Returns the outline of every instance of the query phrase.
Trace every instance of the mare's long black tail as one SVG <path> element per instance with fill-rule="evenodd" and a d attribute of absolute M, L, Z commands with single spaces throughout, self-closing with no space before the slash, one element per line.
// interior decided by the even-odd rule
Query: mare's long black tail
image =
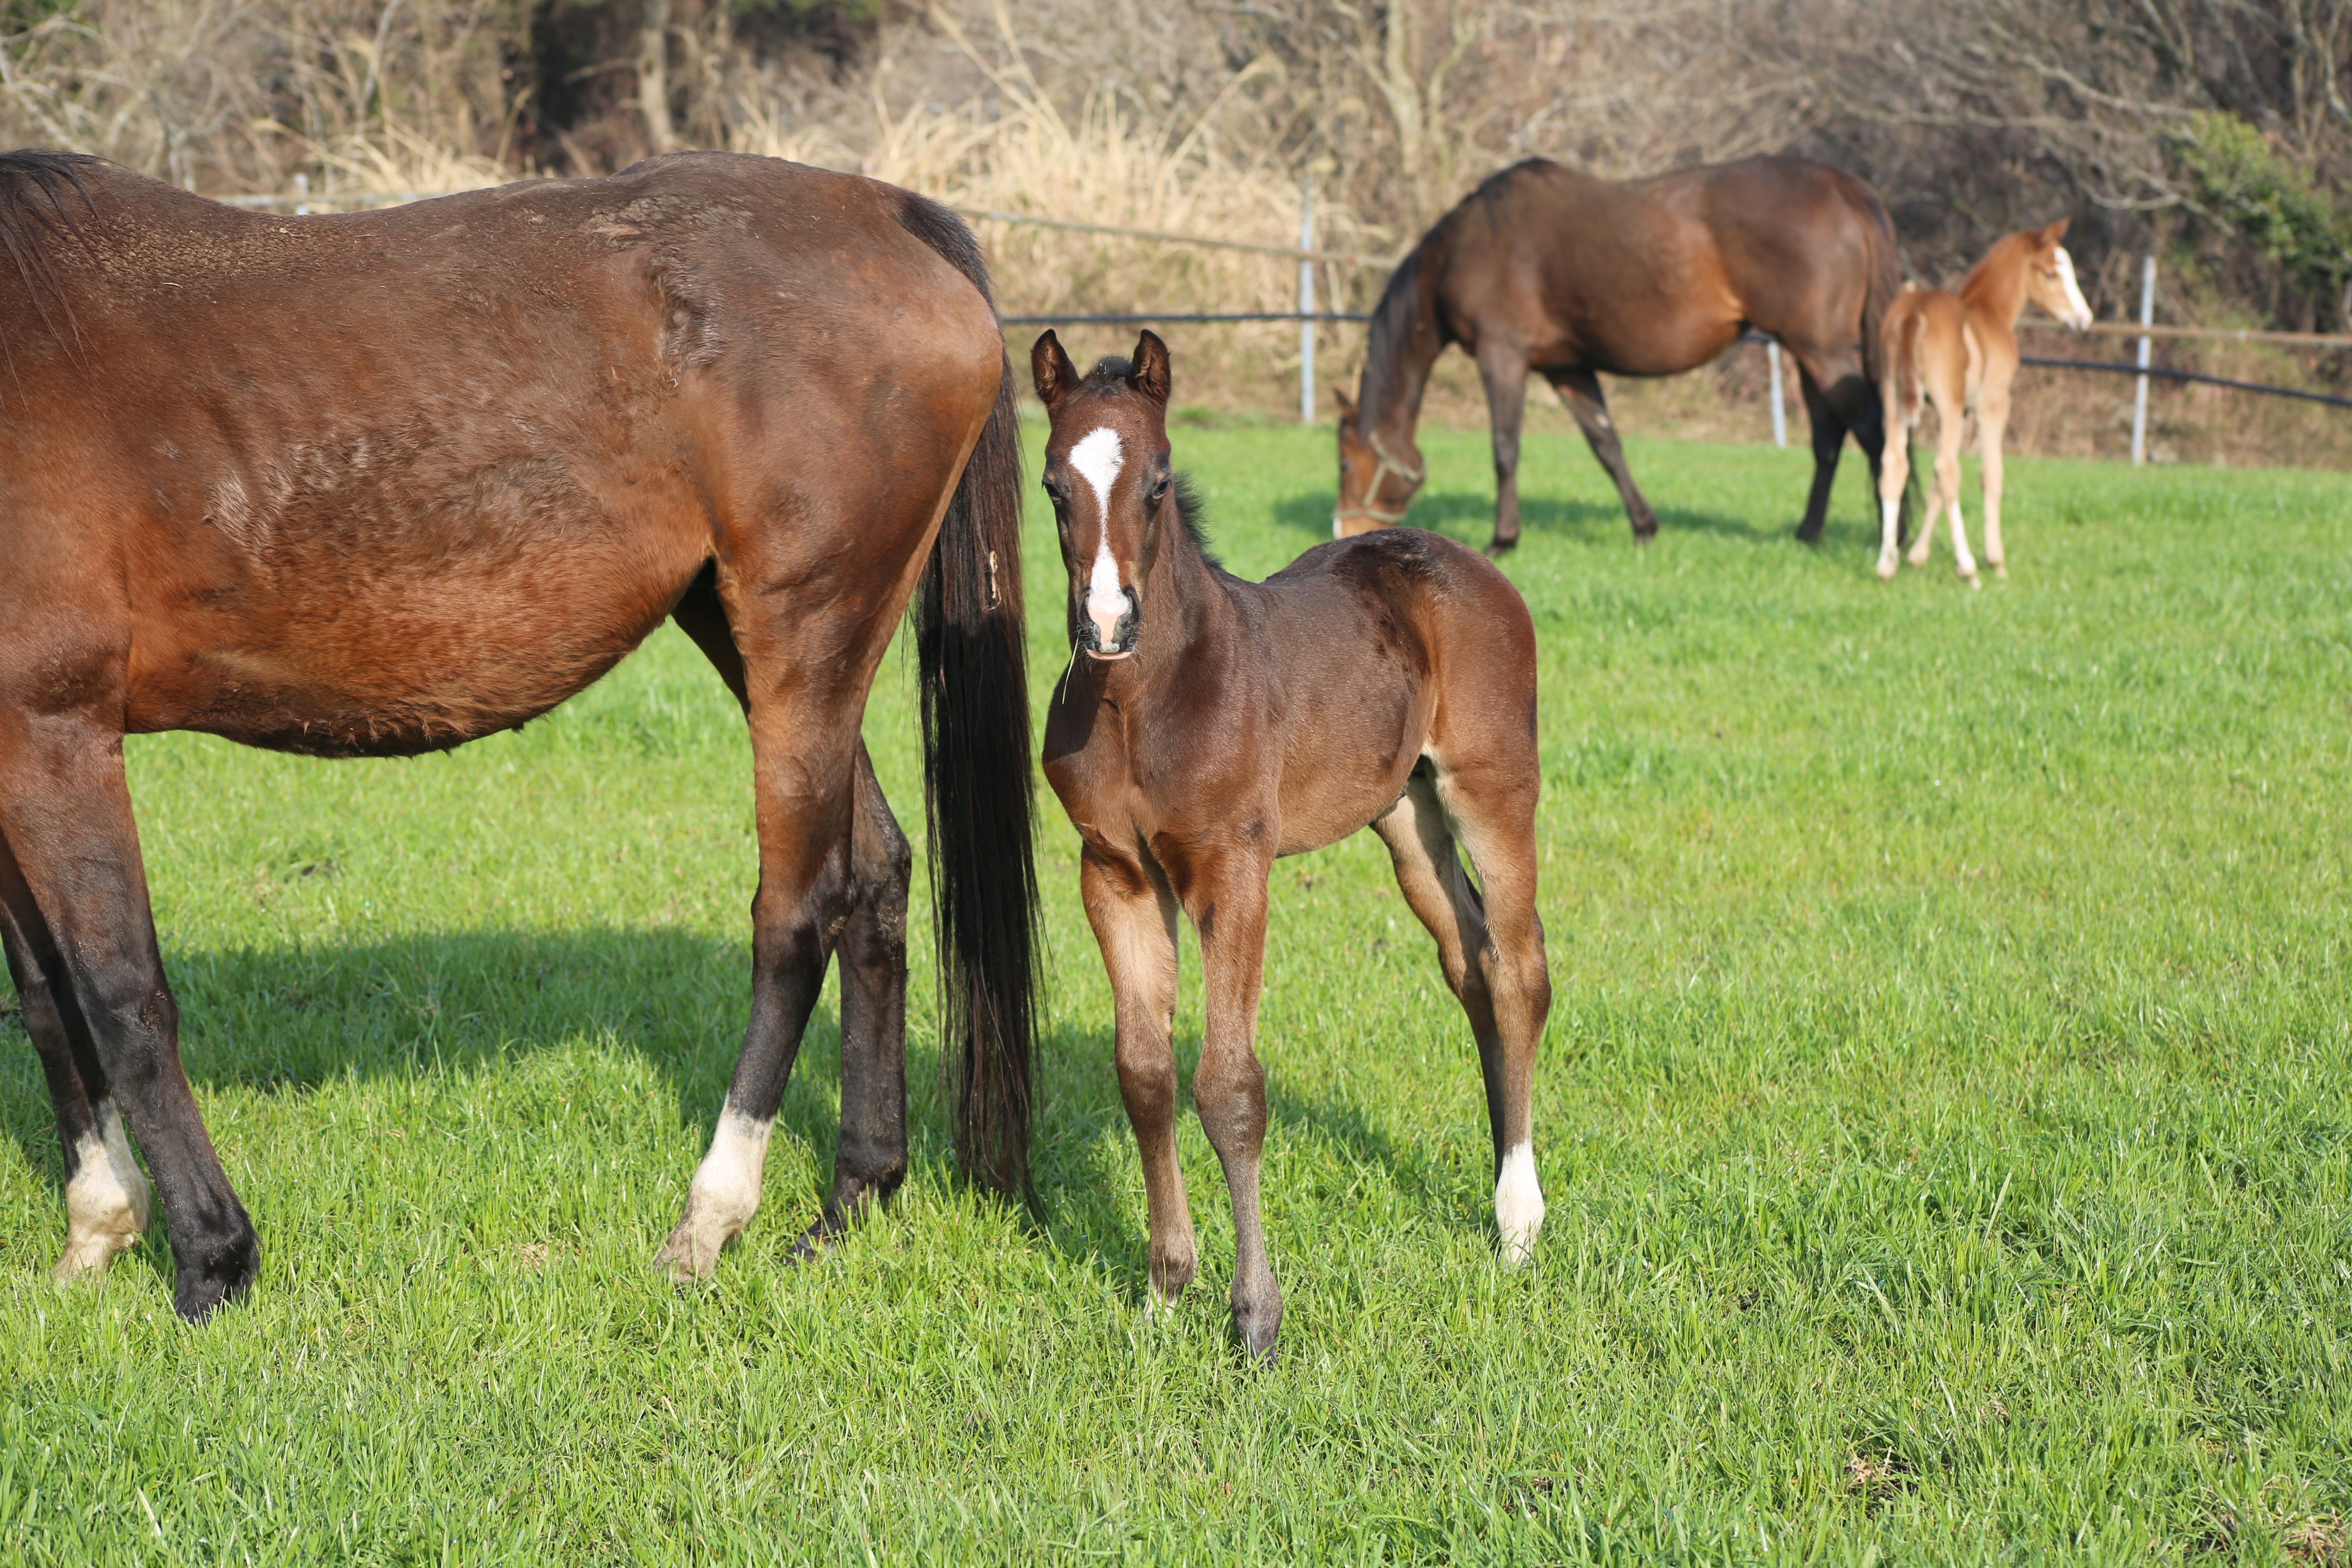
<path fill-rule="evenodd" d="M 967 1175 L 1011 1194 L 1031 1197 L 1028 1149 L 1037 973 L 1037 892 L 1033 857 L 1032 754 L 1022 592 L 1020 448 L 1009 358 L 992 410 L 952 498 L 919 590 L 917 616 L 932 896 L 943 992 L 942 1068 L 950 1082 L 955 1142 Z M 989 297 L 989 279 L 977 244 L 961 220 L 940 206 L 910 195 L 899 218 Z"/>

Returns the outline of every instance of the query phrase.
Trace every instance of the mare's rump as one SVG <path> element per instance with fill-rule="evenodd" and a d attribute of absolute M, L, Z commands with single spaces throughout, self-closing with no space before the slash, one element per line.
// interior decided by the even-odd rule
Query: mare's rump
<path fill-rule="evenodd" d="M 0 222 L 16 266 L 0 268 L 7 373 L 0 390 L 0 626 L 42 628 L 17 654 L 101 687 L 129 730 L 201 729 L 269 746 L 332 753 L 410 752 L 452 744 L 540 713 L 599 675 L 661 620 L 730 532 L 758 538 L 761 574 L 793 581 L 839 544 L 820 524 L 845 516 L 896 520 L 909 538 L 868 540 L 887 575 L 835 590 L 886 600 L 940 504 L 935 485 L 961 461 L 979 353 L 985 302 L 900 220 L 905 196 L 876 183 L 761 159 L 698 153 L 653 161 L 608 180 L 534 182 L 369 213 L 299 218 L 236 211 L 91 160 L 19 153 L 0 157 Z M 944 344 L 928 370 L 890 347 Z M 0 702 L 26 675 L 0 654 Z"/>

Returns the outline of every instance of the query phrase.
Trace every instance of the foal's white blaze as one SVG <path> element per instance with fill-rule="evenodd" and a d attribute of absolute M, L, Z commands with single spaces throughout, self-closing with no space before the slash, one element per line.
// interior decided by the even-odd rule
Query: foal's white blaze
<path fill-rule="evenodd" d="M 2076 272 L 2068 252 L 2062 247 L 2054 250 L 2054 261 L 2066 302 L 2066 310 L 2060 315 L 2063 323 L 2073 330 L 2082 331 L 2091 323 L 2092 312 L 2080 290 Z"/>
<path fill-rule="evenodd" d="M 1495 1207 L 1505 1262 L 1517 1267 L 1529 1259 L 1546 1212 L 1530 1144 L 1524 1141 L 1507 1151 L 1496 1190 Z"/>
<path fill-rule="evenodd" d="M 1127 600 L 1118 578 L 1118 568 L 1109 541 L 1109 508 L 1111 492 L 1123 466 L 1123 447 L 1117 431 L 1101 426 L 1082 438 L 1071 450 L 1069 461 L 1092 488 L 1097 498 L 1100 530 L 1098 550 L 1091 570 L 1085 609 L 1097 627 L 1097 646 L 1103 653 L 1119 652 L 1115 638 L 1117 624 L 1127 609 Z"/>
<path fill-rule="evenodd" d="M 722 1247 L 746 1227 L 759 1206 L 764 1163 L 773 1120 L 758 1120 L 730 1106 L 723 1110 L 710 1147 L 691 1184 L 685 1212 L 662 1255 L 662 1260 L 681 1275 L 702 1275 L 714 1267 Z"/>
<path fill-rule="evenodd" d="M 70 1279 L 100 1271 L 113 1257 L 137 1244 L 152 1216 L 151 1188 L 130 1152 L 118 1108 L 110 1097 L 97 1105 L 98 1130 L 84 1133 L 76 1143 L 77 1169 L 64 1192 L 69 1226 L 68 1245 L 54 1271 L 56 1278 Z"/>

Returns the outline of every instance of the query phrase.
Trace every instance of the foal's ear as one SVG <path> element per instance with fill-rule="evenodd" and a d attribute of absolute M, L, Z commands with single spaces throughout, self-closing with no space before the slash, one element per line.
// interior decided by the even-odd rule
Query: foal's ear
<path fill-rule="evenodd" d="M 1079 377 L 1054 331 L 1048 328 L 1034 344 L 1031 357 L 1034 386 L 1039 397 L 1048 409 L 1077 384 Z"/>
<path fill-rule="evenodd" d="M 1163 341 L 1147 328 L 1140 331 L 1131 361 L 1132 368 L 1128 379 L 1130 386 L 1151 401 L 1164 405 L 1168 401 L 1171 385 L 1170 353 Z"/>
<path fill-rule="evenodd" d="M 2053 246 L 2063 240 L 2070 223 L 2070 216 L 2063 216 L 2044 226 L 2039 233 L 2038 237 L 2042 244 Z"/>

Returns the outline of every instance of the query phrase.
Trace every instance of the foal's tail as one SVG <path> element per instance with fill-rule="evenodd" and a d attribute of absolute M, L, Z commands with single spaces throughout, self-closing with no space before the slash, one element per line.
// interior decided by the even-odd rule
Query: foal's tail
<path fill-rule="evenodd" d="M 919 590 L 917 616 L 933 909 L 943 989 L 942 1070 L 950 1080 L 956 1146 L 968 1175 L 1009 1193 L 1031 1197 L 1027 1154 L 1037 969 L 1037 889 L 1032 852 L 1032 756 L 1022 591 L 1020 448 L 1009 358 L 992 409 L 951 500 Z M 946 209 L 910 195 L 899 218 L 989 297 L 987 271 L 968 228 Z"/>
<path fill-rule="evenodd" d="M 1907 429 L 1921 415 L 1924 395 L 1919 347 L 1924 329 L 1924 318 L 1916 309 L 1905 315 L 1899 325 L 1894 374 L 1896 377 L 1898 416 L 1904 427 Z"/>

